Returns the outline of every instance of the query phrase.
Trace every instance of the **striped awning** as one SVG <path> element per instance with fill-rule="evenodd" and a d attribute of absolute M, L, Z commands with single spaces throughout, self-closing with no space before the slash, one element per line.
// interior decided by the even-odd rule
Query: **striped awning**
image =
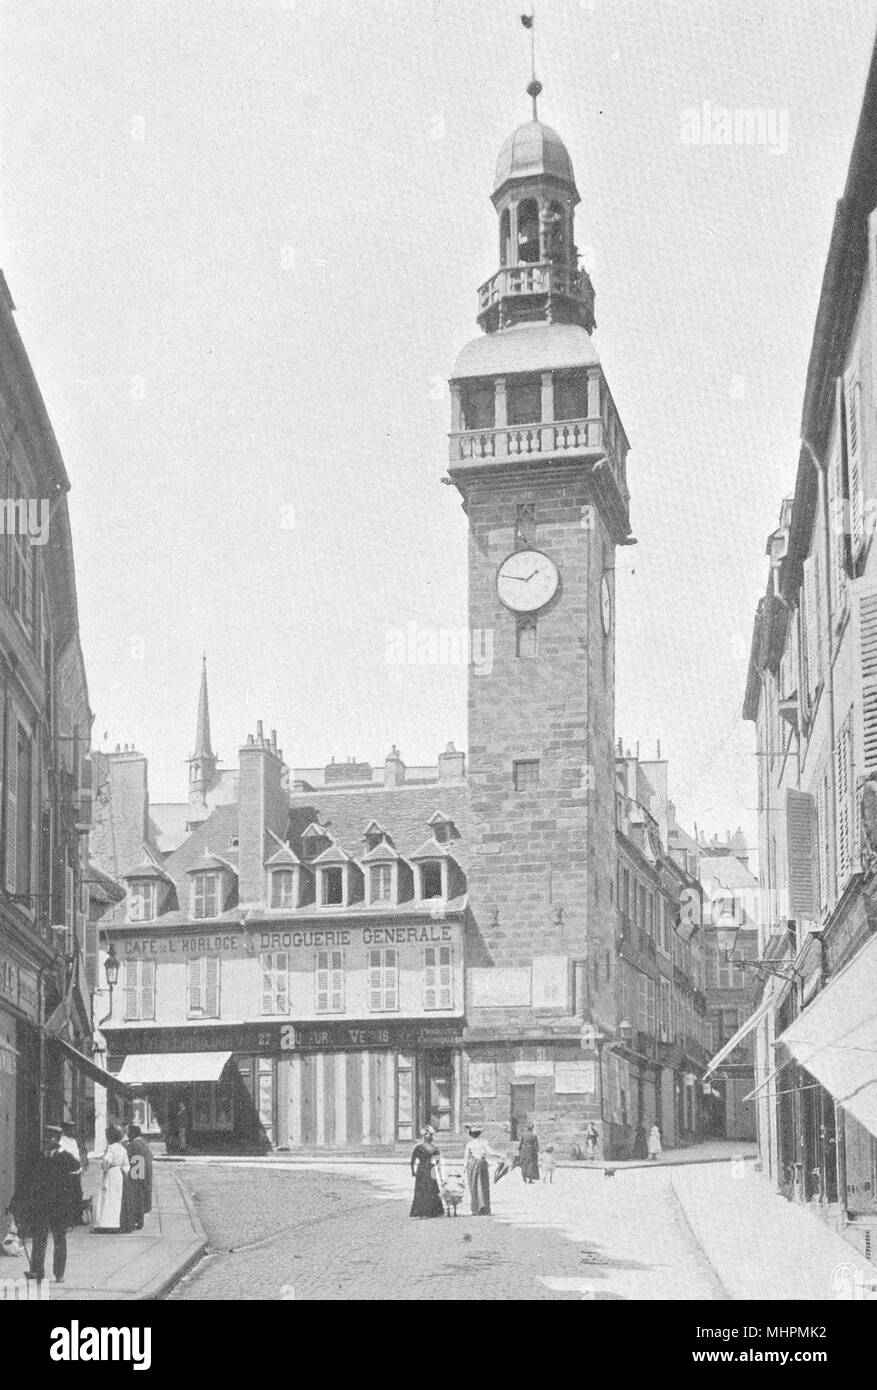
<path fill-rule="evenodd" d="M 773 1007 L 773 995 L 770 992 L 754 1012 L 748 1017 L 744 1023 L 713 1057 L 708 1064 L 702 1079 L 706 1080 L 755 1028 Z"/>

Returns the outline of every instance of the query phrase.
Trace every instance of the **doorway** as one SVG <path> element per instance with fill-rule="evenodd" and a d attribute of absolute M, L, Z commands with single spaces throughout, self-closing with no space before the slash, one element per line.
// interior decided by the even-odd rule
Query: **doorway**
<path fill-rule="evenodd" d="M 520 1132 L 526 1125 L 529 1119 L 535 1118 L 535 1083 L 516 1083 L 512 1082 L 510 1090 L 511 1102 L 510 1127 L 510 1137 L 512 1142 L 516 1142 L 520 1136 Z"/>
<path fill-rule="evenodd" d="M 454 1076 L 453 1057 L 450 1049 L 435 1049 L 424 1054 L 425 1089 L 427 1121 L 438 1133 L 451 1131 L 453 1127 L 453 1086 Z"/>

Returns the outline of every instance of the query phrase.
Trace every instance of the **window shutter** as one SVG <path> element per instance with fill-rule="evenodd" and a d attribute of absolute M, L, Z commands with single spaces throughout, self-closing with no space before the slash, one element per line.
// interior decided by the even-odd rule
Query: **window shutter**
<path fill-rule="evenodd" d="M 835 745 L 835 772 L 837 847 L 838 892 L 842 894 L 852 868 L 851 781 L 851 744 L 849 719 L 838 732 Z"/>
<path fill-rule="evenodd" d="M 139 962 L 135 960 L 129 960 L 124 962 L 125 968 L 125 1020 L 136 1020 L 138 1016 L 138 968 Z"/>
<path fill-rule="evenodd" d="M 332 951 L 331 990 L 331 1011 L 343 1011 L 343 954 L 340 950 Z"/>
<path fill-rule="evenodd" d="M 861 437 L 861 385 L 858 363 L 845 374 L 844 383 L 847 457 L 850 497 L 850 522 L 852 557 L 855 562 L 864 546 L 864 500 Z"/>
<path fill-rule="evenodd" d="M 786 819 L 789 877 L 789 911 L 791 918 L 812 921 L 818 918 L 816 801 L 811 794 L 787 788 L 786 799 Z"/>
<path fill-rule="evenodd" d="M 202 973 L 203 958 L 189 958 L 188 965 L 189 1012 L 201 1012 L 203 1008 Z"/>
<path fill-rule="evenodd" d="M 274 958 L 272 953 L 262 954 L 261 962 L 262 966 L 262 994 L 261 1011 L 265 1014 L 273 1012 L 274 979 L 273 966 Z"/>
<path fill-rule="evenodd" d="M 329 952 L 318 952 L 316 958 L 316 1007 L 318 1011 L 326 1011 L 329 1006 Z"/>
<path fill-rule="evenodd" d="M 384 1008 L 389 1009 L 396 1009 L 398 1005 L 398 975 L 397 954 L 395 949 L 390 949 L 385 952 L 385 991 Z"/>
<path fill-rule="evenodd" d="M 803 577 L 806 641 L 807 647 L 807 679 L 809 703 L 812 705 L 818 685 L 820 665 L 819 660 L 818 581 L 818 556 L 810 555 L 804 560 Z"/>
<path fill-rule="evenodd" d="M 6 886 L 8 891 L 14 893 L 16 889 L 17 836 L 17 791 L 18 721 L 14 711 L 10 705 L 7 721 L 6 797 Z"/>
<path fill-rule="evenodd" d="M 436 959 L 437 953 L 436 948 L 425 948 L 424 953 L 424 1008 L 429 1009 L 434 1009 L 438 1007 L 437 988 L 437 970 Z"/>
<path fill-rule="evenodd" d="M 835 624 L 841 619 L 846 610 L 848 591 L 848 509 L 843 489 L 842 474 L 842 456 L 839 448 L 835 448 L 828 470 L 829 506 L 832 529 L 831 545 L 832 557 L 832 610 Z"/>
<path fill-rule="evenodd" d="M 381 954 L 380 950 L 372 950 L 368 952 L 369 964 L 369 1006 L 371 1010 L 380 1010 L 382 1006 L 382 975 Z"/>
<path fill-rule="evenodd" d="M 140 1018 L 148 1020 L 155 1019 L 155 962 L 143 960 L 141 964 L 141 1003 Z"/>
<path fill-rule="evenodd" d="M 855 588 L 855 601 L 858 636 L 857 666 L 860 685 L 859 696 L 861 713 L 862 749 L 861 771 L 864 777 L 877 776 L 877 587 L 857 584 Z"/>
<path fill-rule="evenodd" d="M 439 972 L 439 995 L 441 1008 L 450 1008 L 452 1004 L 452 956 L 451 949 L 447 947 L 440 947 L 439 952 L 440 963 Z"/>
<path fill-rule="evenodd" d="M 274 1011 L 281 1013 L 289 1013 L 289 953 L 284 951 L 275 954 L 274 961 L 275 966 L 274 977 Z"/>
<path fill-rule="evenodd" d="M 219 1017 L 219 991 L 220 957 L 208 957 L 205 961 L 204 974 L 205 978 L 204 983 L 204 1012 L 206 1016 L 214 1018 Z"/>

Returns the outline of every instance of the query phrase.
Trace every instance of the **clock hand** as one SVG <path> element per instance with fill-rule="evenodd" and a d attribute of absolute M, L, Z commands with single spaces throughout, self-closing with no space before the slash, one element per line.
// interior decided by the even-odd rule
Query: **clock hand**
<path fill-rule="evenodd" d="M 528 582 L 532 575 L 526 577 L 511 574 L 507 574 L 503 577 L 507 580 L 515 580 L 521 582 Z"/>

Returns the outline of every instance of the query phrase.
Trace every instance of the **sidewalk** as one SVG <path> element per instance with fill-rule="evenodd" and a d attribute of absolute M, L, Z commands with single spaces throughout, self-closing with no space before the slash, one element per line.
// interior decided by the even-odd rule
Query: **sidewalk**
<path fill-rule="evenodd" d="M 68 1258 L 65 1282 L 61 1285 L 47 1284 L 49 1301 L 120 1300 L 151 1300 L 161 1298 L 202 1255 L 208 1242 L 188 1196 L 171 1168 L 156 1163 L 153 1170 L 153 1210 L 146 1216 L 143 1230 L 121 1235 L 95 1235 L 89 1227 L 75 1227 L 68 1235 Z M 0 1281 L 23 1280 L 27 1259 L 3 1258 L 0 1264 Z M 86 1196 L 92 1195 L 100 1180 L 99 1160 L 92 1160 L 82 1185 Z M 50 1239 L 46 1260 L 47 1276 L 51 1269 L 52 1244 Z M 9 1296 L 8 1289 L 0 1287 L 0 1298 Z"/>
<path fill-rule="evenodd" d="M 877 1268 L 804 1207 L 784 1200 L 749 1163 L 724 1168 L 676 1169 L 669 1179 L 685 1218 L 730 1299 L 823 1301 L 853 1296 L 854 1286 L 859 1285 L 858 1297 L 869 1297 L 867 1281 L 877 1278 Z"/>

